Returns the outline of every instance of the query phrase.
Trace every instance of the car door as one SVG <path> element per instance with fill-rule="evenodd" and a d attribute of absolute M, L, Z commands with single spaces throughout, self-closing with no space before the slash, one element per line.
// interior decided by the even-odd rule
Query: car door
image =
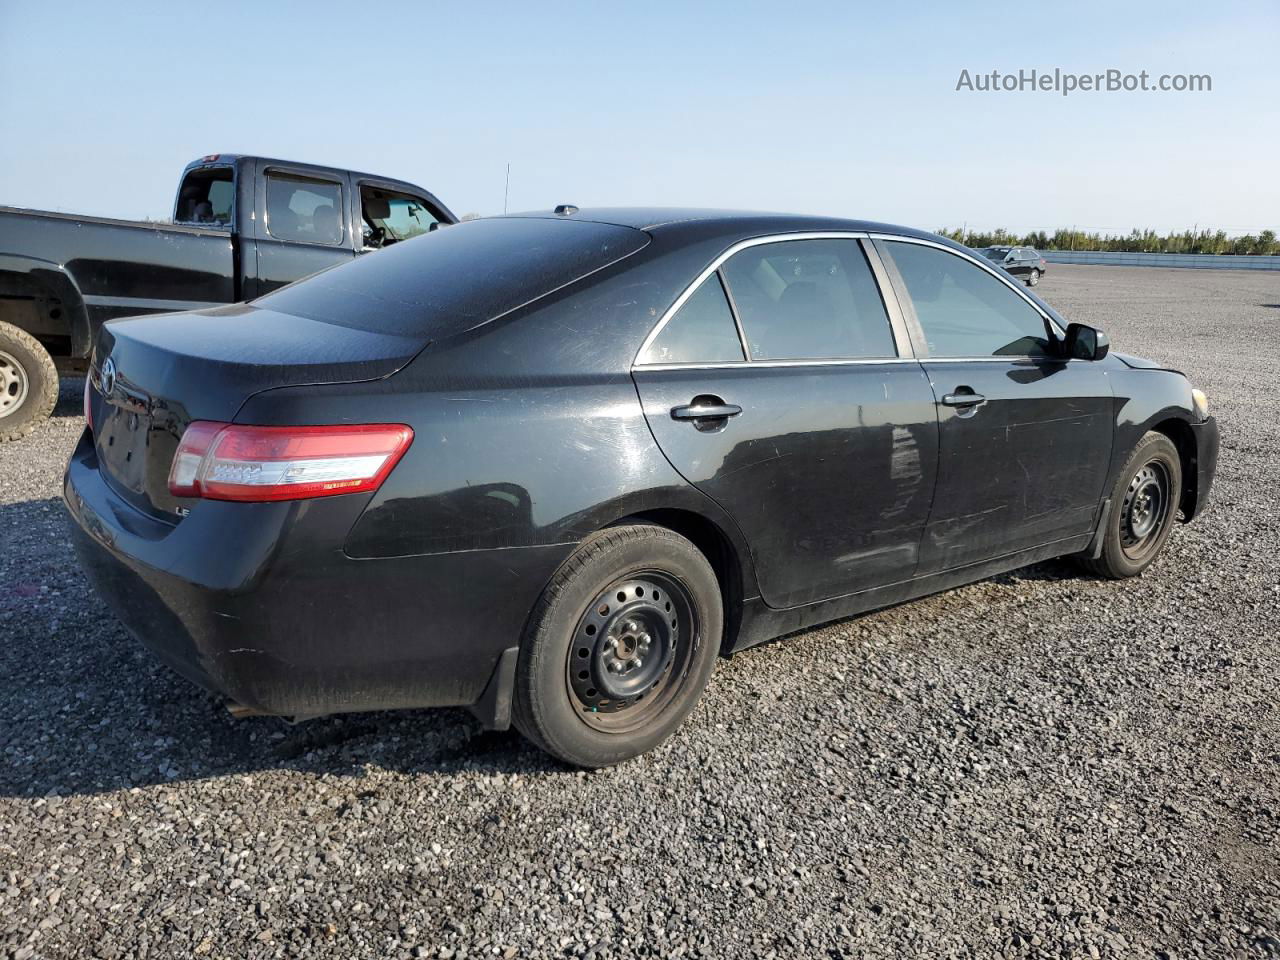
<path fill-rule="evenodd" d="M 1012 281 L 951 249 L 924 241 L 882 238 L 876 240 L 938 407 L 939 467 L 936 492 L 920 550 L 920 576 L 1091 533 L 1096 521 L 1110 460 L 1114 422 L 1112 390 L 1101 365 L 1062 357 L 1055 324 Z"/>
<path fill-rule="evenodd" d="M 1022 249 L 1016 247 L 1011 249 L 1004 262 L 1004 269 L 1013 276 L 1023 278 L 1027 272 L 1026 264 L 1023 256 Z"/>
<path fill-rule="evenodd" d="M 267 165 L 259 177 L 257 209 L 265 211 L 256 233 L 257 269 L 257 296 L 354 257 L 349 228 L 347 206 L 344 200 L 345 178 Z"/>
<path fill-rule="evenodd" d="M 901 328 L 896 335 L 863 247 L 856 238 L 825 235 L 801 239 L 758 239 L 741 244 L 720 258 L 675 304 L 648 339 L 632 372 L 653 434 L 675 469 L 729 512 L 750 545 L 763 599 L 773 607 L 790 607 L 909 578 L 915 570 L 935 479 L 937 434 L 932 392 Z"/>

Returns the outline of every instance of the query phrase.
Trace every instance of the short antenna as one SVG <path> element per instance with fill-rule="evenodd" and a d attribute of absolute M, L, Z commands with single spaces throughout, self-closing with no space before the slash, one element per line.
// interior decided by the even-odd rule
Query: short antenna
<path fill-rule="evenodd" d="M 506 166 L 506 179 L 504 189 L 504 214 L 508 213 L 509 188 L 511 163 L 509 161 Z"/>

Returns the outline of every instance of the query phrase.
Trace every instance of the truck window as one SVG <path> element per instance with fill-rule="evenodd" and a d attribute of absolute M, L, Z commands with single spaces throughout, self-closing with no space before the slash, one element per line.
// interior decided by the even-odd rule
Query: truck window
<path fill-rule="evenodd" d="M 365 185 L 361 187 L 362 233 L 363 247 L 371 249 L 377 249 L 428 232 L 438 219 L 422 199 L 409 195 Z"/>
<path fill-rule="evenodd" d="M 268 171 L 266 182 L 266 227 L 272 237 L 283 240 L 335 245 L 342 241 L 341 186 L 335 182 Z"/>
<path fill-rule="evenodd" d="M 188 171 L 181 183 L 175 211 L 175 223 L 227 226 L 231 224 L 234 205 L 234 170 L 230 167 L 206 167 Z"/>

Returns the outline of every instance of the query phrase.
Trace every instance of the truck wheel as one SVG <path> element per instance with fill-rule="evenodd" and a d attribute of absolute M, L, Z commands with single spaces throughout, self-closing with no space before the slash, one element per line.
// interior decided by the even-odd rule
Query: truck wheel
<path fill-rule="evenodd" d="M 722 600 L 716 575 L 705 557 L 690 541 L 665 527 L 630 525 L 606 529 L 586 540 L 562 566 L 543 593 L 530 619 L 516 668 L 513 717 L 520 732 L 542 749 L 572 766 L 595 768 L 617 763 L 650 750 L 669 737 L 695 706 L 719 654 L 723 628 Z"/>
<path fill-rule="evenodd" d="M 54 361 L 41 343 L 25 331 L 8 323 L 0 322 L 0 442 L 16 440 L 26 435 L 50 415 L 58 399 L 59 381 Z"/>
<path fill-rule="evenodd" d="M 1133 577 L 1143 572 L 1158 557 L 1172 529 L 1182 492 L 1182 474 L 1179 454 L 1171 440 L 1163 434 L 1154 431 L 1144 434 L 1121 471 L 1111 495 L 1111 510 L 1107 518 L 1100 556 L 1095 558 L 1080 555 L 1077 559 L 1085 569 L 1099 576 L 1114 579 Z"/>

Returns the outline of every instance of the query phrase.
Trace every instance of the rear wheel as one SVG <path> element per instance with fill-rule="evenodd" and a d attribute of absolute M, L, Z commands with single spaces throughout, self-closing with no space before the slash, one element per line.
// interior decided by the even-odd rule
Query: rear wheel
<path fill-rule="evenodd" d="M 5 322 L 0 322 L 0 442 L 16 440 L 26 435 L 50 415 L 57 401 L 59 384 L 57 371 L 52 358 L 40 342 L 24 330 Z"/>
<path fill-rule="evenodd" d="M 1028 275 L 1027 280 L 1027 284 L 1030 286 L 1035 286 L 1038 284 L 1041 274 L 1038 269 L 1033 268 Z"/>
<path fill-rule="evenodd" d="M 1158 432 L 1148 432 L 1137 445 L 1119 476 L 1111 496 L 1111 509 L 1108 516 L 1100 554 L 1098 558 L 1080 557 L 1080 563 L 1096 575 L 1117 579 L 1135 576 L 1144 571 L 1158 556 L 1169 536 L 1177 513 L 1182 487 L 1181 463 L 1177 449 L 1168 437 Z"/>
<path fill-rule="evenodd" d="M 584 542 L 565 563 L 542 595 L 530 621 L 517 664 L 514 710 L 515 724 L 528 739 L 565 763 L 590 768 L 605 766 L 645 753 L 666 739 L 693 709 L 713 669 L 722 634 L 723 614 L 717 578 L 705 557 L 688 540 L 664 527 L 638 525 L 608 528 Z"/>

